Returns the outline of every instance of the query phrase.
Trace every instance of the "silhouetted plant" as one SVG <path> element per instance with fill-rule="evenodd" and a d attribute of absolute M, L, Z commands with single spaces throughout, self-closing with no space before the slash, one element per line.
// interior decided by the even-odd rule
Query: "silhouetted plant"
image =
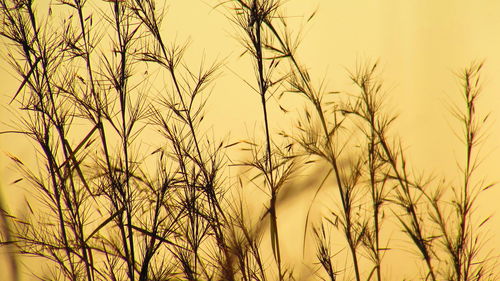
<path fill-rule="evenodd" d="M 465 148 L 464 166 L 459 167 L 462 177 L 462 182 L 457 184 L 452 182 L 450 187 L 440 186 L 432 193 L 425 194 L 431 205 L 429 216 L 438 229 L 438 239 L 441 250 L 446 256 L 439 261 L 445 266 L 439 265 L 441 277 L 448 280 L 479 280 L 496 278 L 491 270 L 492 262 L 490 254 L 484 248 L 486 240 L 483 236 L 482 227 L 491 217 L 484 218 L 478 223 L 478 218 L 472 214 L 477 205 L 478 196 L 484 191 L 491 188 L 494 184 L 484 184 L 484 181 L 477 179 L 476 173 L 481 161 L 478 151 L 483 137 L 482 128 L 487 120 L 488 115 L 482 117 L 476 110 L 476 104 L 481 92 L 481 69 L 484 63 L 473 64 L 460 73 L 463 104 L 454 106 L 453 113 L 462 126 L 462 142 Z"/>
<path fill-rule="evenodd" d="M 396 222 L 427 267 L 424 280 L 493 280 L 497 277 L 496 258 L 485 252 L 481 231 L 489 218 L 480 221 L 473 215 L 479 194 L 493 185 L 484 185 L 475 177 L 479 164 L 477 146 L 482 137 L 480 129 L 485 120 L 475 110 L 481 87 L 479 76 L 482 64 L 474 64 L 461 75 L 465 107 L 455 107 L 453 113 L 463 125 L 466 150 L 461 183 L 438 184 L 431 180 L 425 182 L 415 176 L 397 135 L 391 129 L 396 117 L 385 109 L 385 94 L 377 63 L 360 64 L 348 75 L 357 90 L 356 94 L 327 90 L 323 83 L 317 85 L 296 51 L 300 41 L 293 38 L 280 0 L 236 0 L 219 3 L 230 21 L 239 28 L 241 42 L 254 67 L 255 81 L 240 77 L 257 95 L 262 110 L 263 140 L 242 140 L 228 143 L 209 136 L 201 129 L 208 92 L 221 69 L 223 62 L 201 62 L 199 68 L 187 65 L 183 57 L 187 47 L 170 41 L 161 28 L 166 14 L 161 2 L 152 0 L 108 1 L 101 3 L 79 0 L 60 0 L 57 5 L 49 4 L 47 15 L 40 16 L 47 6 L 35 6 L 34 0 L 0 0 L 1 34 L 7 47 L 3 53 L 20 79 L 19 89 L 12 95 L 10 106 L 18 122 L 1 134 L 19 134 L 35 143 L 36 167 L 13 155 L 9 155 L 23 176 L 14 183 L 24 182 L 28 193 L 26 213 L 16 214 L 6 211 L 0 199 L 0 245 L 15 248 L 20 255 L 39 257 L 51 265 L 39 278 L 46 280 L 297 280 L 299 276 L 282 247 L 286 241 L 277 219 L 288 215 L 278 211 L 288 185 L 300 183 L 295 176 L 300 175 L 317 186 L 305 219 L 303 249 L 310 241 L 305 237 L 312 231 L 316 254 L 311 276 L 301 278 L 329 280 L 384 280 L 384 256 L 394 243 L 383 231 L 385 221 Z M 304 97 L 304 110 L 296 112 L 295 128 L 275 130 L 271 107 L 283 109 L 278 103 L 292 95 Z M 264 210 L 257 216 L 246 207 L 253 199 L 237 191 L 257 187 L 268 195 Z M 311 211 L 319 192 L 328 192 L 333 198 L 325 213 L 311 218 Z M 164 87 L 156 91 L 148 74 L 150 68 L 163 78 Z M 240 146 L 250 156 L 246 160 L 227 154 L 227 148 Z M 248 168 L 245 174 L 226 178 L 227 171 L 234 166 Z M 268 258 L 263 238 L 269 236 L 273 259 Z M 327 170 L 322 178 L 308 172 L 325 166 Z M 13 279 L 17 278 L 15 257 L 10 257 Z M 64 14 L 59 27 L 54 13 Z"/>

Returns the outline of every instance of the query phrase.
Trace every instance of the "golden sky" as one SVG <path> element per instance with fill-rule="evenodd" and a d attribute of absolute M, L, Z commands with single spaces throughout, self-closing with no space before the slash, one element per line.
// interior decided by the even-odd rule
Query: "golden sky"
<path fill-rule="evenodd" d="M 450 105 L 460 102 L 458 72 L 472 63 L 484 60 L 482 97 L 479 103 L 479 110 L 484 113 L 491 112 L 487 134 L 481 152 L 485 159 L 480 174 L 489 182 L 498 182 L 500 178 L 500 151 L 498 145 L 500 138 L 500 72 L 500 1 L 488 0 L 471 1 L 467 0 L 355 0 L 347 1 L 325 0 L 287 0 L 283 10 L 288 17 L 293 31 L 301 34 L 301 43 L 297 55 L 310 70 L 316 83 L 325 80 L 330 90 L 345 90 L 351 87 L 347 72 L 360 62 L 379 60 L 391 111 L 400 114 L 394 131 L 402 140 L 413 168 L 417 171 L 435 175 L 457 176 L 457 163 L 463 159 L 464 150 L 456 136 L 460 129 L 450 110 Z M 223 60 L 227 62 L 213 88 L 208 105 L 205 124 L 214 135 L 239 140 L 254 134 L 261 126 L 259 100 L 234 72 L 253 79 L 251 66 L 246 59 L 239 57 L 243 49 L 237 38 L 236 29 L 225 16 L 227 11 L 212 8 L 214 0 L 172 0 L 167 2 L 168 8 L 164 32 L 180 42 L 190 41 L 187 57 L 188 63 L 197 64 L 203 56 L 209 60 Z M 12 209 L 18 208 L 15 188 L 9 185 L 16 177 L 13 166 L 5 156 L 8 152 L 23 158 L 30 158 L 31 145 L 10 135 L 0 135 L 0 190 Z M 484 215 L 496 214 L 490 222 L 492 245 L 500 250 L 500 187 L 488 191 L 480 200 L 478 213 Z M 7 124 L 12 117 L 5 108 L 19 84 L 14 73 L 4 59 L 0 57 L 0 120 Z M 293 232 L 301 227 L 283 217 L 285 228 Z M 278 121 L 272 129 L 277 131 L 286 121 Z M 50 1 L 38 1 L 39 7 Z M 308 22 L 309 16 L 315 12 L 315 16 Z M 295 211 L 300 217 L 304 211 Z M 393 277 L 400 276 L 396 269 Z"/>

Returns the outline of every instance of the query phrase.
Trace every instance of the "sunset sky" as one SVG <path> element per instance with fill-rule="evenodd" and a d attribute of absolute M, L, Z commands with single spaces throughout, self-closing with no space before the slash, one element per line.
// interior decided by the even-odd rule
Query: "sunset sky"
<path fill-rule="evenodd" d="M 353 0 L 349 1 L 323 0 L 291 0 L 286 2 L 282 10 L 288 18 L 290 30 L 301 39 L 296 56 L 309 68 L 314 83 L 319 84 L 323 81 L 329 91 L 349 91 L 353 88 L 348 73 L 359 63 L 379 60 L 380 74 L 388 99 L 387 110 L 399 116 L 391 133 L 400 138 L 415 174 L 461 180 L 457 163 L 463 162 L 465 150 L 457 136 L 462 137 L 460 123 L 452 116 L 451 107 L 462 104 L 459 73 L 471 63 L 485 61 L 482 73 L 483 90 L 478 109 L 484 117 L 490 113 L 484 130 L 485 136 L 480 152 L 483 160 L 476 179 L 496 183 L 500 181 L 500 52 L 500 1 L 488 0 L 469 1 L 465 0 Z M 209 134 L 236 141 L 262 133 L 261 108 L 257 97 L 240 77 L 247 77 L 250 83 L 255 83 L 252 65 L 247 57 L 240 57 L 244 50 L 238 39 L 240 31 L 231 23 L 228 10 L 221 7 L 214 8 L 218 1 L 206 0 L 169 0 L 163 31 L 170 40 L 189 43 L 186 59 L 188 64 L 198 65 L 203 58 L 207 62 L 224 61 L 219 76 L 213 85 L 207 105 L 204 129 Z M 20 210 L 24 200 L 18 187 L 10 184 L 20 177 L 7 155 L 14 155 L 29 162 L 34 161 L 32 144 L 15 135 L 0 134 L 0 192 L 10 210 Z M 17 108 L 8 104 L 20 84 L 19 79 L 5 59 L 5 51 L 0 51 L 0 130 L 6 130 L 13 117 L 10 112 Z M 484 217 L 494 214 L 489 224 L 491 240 L 487 247 L 500 249 L 500 188 L 496 187 L 485 192 L 479 200 L 477 214 Z M 299 256 L 302 250 L 295 241 L 301 241 L 304 207 L 283 206 L 283 211 L 291 215 L 281 217 L 286 239 L 284 249 L 292 256 Z M 276 106 L 271 112 L 272 130 L 277 133 L 280 129 L 293 126 L 293 120 L 287 119 Z M 396 280 L 406 274 L 397 265 L 388 265 L 387 274 Z M 300 100 L 292 99 L 281 104 L 292 111 L 301 109 Z M 90 7 L 108 9 L 104 1 L 91 0 Z M 405 258 L 405 243 L 397 241 L 396 245 Z M 157 77 L 154 87 L 160 90 L 162 77 Z M 1 49 L 10 48 L 7 42 L 1 38 Z M 40 8 L 52 1 L 35 1 Z M 296 199 L 297 206 L 308 204 Z M 396 261 L 399 253 L 387 259 Z M 0 280 L 2 276 L 2 259 L 0 259 Z M 312 193 L 305 194 L 309 199 Z"/>

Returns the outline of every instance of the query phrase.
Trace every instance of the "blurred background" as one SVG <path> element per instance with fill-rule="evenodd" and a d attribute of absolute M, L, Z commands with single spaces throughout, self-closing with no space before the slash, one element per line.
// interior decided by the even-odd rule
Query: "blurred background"
<path fill-rule="evenodd" d="M 290 0 L 284 6 L 283 13 L 289 18 L 290 28 L 301 40 L 297 55 L 303 64 L 307 65 L 315 83 L 324 82 L 328 90 L 345 92 L 353 87 L 347 72 L 361 62 L 378 60 L 388 99 L 387 109 L 399 115 L 392 132 L 400 137 L 413 170 L 427 176 L 458 178 L 461 173 L 456 164 L 463 161 L 465 154 L 461 141 L 461 127 L 450 111 L 452 106 L 461 102 L 459 74 L 462 70 L 474 62 L 486 62 L 482 72 L 483 92 L 477 108 L 485 115 L 490 112 L 480 153 L 483 158 L 477 177 L 489 182 L 498 182 L 500 178 L 500 153 L 498 145 L 500 134 L 500 2 L 491 0 L 468 1 L 464 0 L 418 1 L 382 0 L 375 1 L 361 0 L 344 1 L 324 0 Z M 216 7 L 216 1 L 202 0 L 172 0 L 167 2 L 168 9 L 163 31 L 178 42 L 189 42 L 186 60 L 196 65 L 203 57 L 208 61 L 224 60 L 224 66 L 214 86 L 206 108 L 205 130 L 218 138 L 225 138 L 235 141 L 262 134 L 262 125 L 259 100 L 239 76 L 253 79 L 252 66 L 248 59 L 240 56 L 243 52 L 236 29 L 227 17 L 227 11 Z M 15 181 L 20 177 L 8 155 L 13 155 L 31 164 L 36 163 L 32 144 L 21 137 L 10 134 L 0 134 L 0 190 L 5 207 L 14 213 L 23 211 L 26 193 Z M 286 256 L 296 257 L 296 263 L 301 264 L 302 249 L 296 241 L 301 241 L 306 207 L 314 192 L 308 191 L 292 199 L 290 204 L 282 205 L 280 220 Z M 0 60 L 0 128 L 5 131 L 14 118 L 9 102 L 21 83 L 3 56 Z M 500 188 L 496 187 L 486 192 L 479 200 L 477 213 L 482 216 L 494 215 L 489 224 L 491 238 L 486 247 L 500 249 Z M 402 261 L 411 255 L 397 230 L 393 230 L 395 250 L 384 259 L 388 277 L 396 281 L 411 275 Z M 276 121 L 271 129 L 275 131 L 293 125 L 293 119 L 282 118 L 278 109 L 271 111 Z M 0 255 L 0 280 L 8 274 L 4 255 Z M 292 100 L 286 104 L 290 110 L 300 110 L 300 106 Z M 36 1 L 38 6 L 55 5 L 54 1 Z M 31 280 L 30 274 L 23 273 L 21 280 Z M 104 3 L 89 6 L 107 8 Z M 3 39 L 1 48 L 10 48 Z"/>

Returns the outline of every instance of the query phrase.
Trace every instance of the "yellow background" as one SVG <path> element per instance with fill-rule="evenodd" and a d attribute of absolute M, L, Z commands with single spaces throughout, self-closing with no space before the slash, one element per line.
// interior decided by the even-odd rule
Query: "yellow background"
<path fill-rule="evenodd" d="M 479 110 L 484 113 L 491 112 L 487 134 L 481 152 L 485 160 L 479 174 L 488 181 L 497 182 L 500 178 L 500 153 L 498 145 L 500 138 L 500 16 L 500 1 L 486 0 L 469 1 L 465 0 L 353 0 L 349 1 L 319 0 L 294 0 L 286 3 L 282 12 L 288 16 L 294 32 L 301 32 L 301 44 L 297 54 L 301 61 L 308 66 L 316 83 L 325 79 L 330 90 L 350 89 L 347 71 L 360 62 L 379 59 L 391 111 L 400 114 L 393 133 L 401 137 L 411 164 L 415 171 L 438 176 L 458 177 L 457 162 L 463 161 L 464 151 L 456 136 L 460 131 L 460 127 L 449 111 L 451 104 L 460 104 L 458 72 L 473 62 L 484 60 L 482 97 L 479 103 Z M 228 12 L 220 8 L 213 10 L 214 3 L 207 0 L 178 0 L 169 2 L 164 31 L 171 40 L 191 41 L 186 60 L 190 63 L 196 63 L 204 56 L 210 60 L 224 59 L 227 63 L 215 85 L 208 104 L 205 126 L 216 136 L 239 140 L 252 135 L 261 128 L 260 104 L 255 95 L 232 71 L 240 74 L 253 82 L 252 70 L 248 60 L 239 57 L 243 49 L 236 39 L 236 29 L 225 16 Z M 0 191 L 11 210 L 20 210 L 23 200 L 18 187 L 9 184 L 19 176 L 5 154 L 13 154 L 28 161 L 33 161 L 31 144 L 11 135 L 0 135 Z M 478 214 L 485 215 L 496 214 L 489 224 L 491 240 L 487 247 L 500 249 L 500 188 L 496 187 L 483 194 L 479 202 Z M 7 124 L 12 119 L 7 104 L 20 83 L 3 57 L 0 63 L 0 121 Z M 287 209 L 294 219 L 288 219 L 282 214 L 283 233 L 290 229 L 284 248 L 291 254 L 299 252 L 295 247 L 302 226 L 297 224 L 296 216 L 303 217 L 303 208 L 292 210 Z M 405 263 L 394 259 L 395 263 L 384 260 L 395 280 L 405 275 Z M 290 120 L 274 122 L 272 129 L 276 131 Z M 316 11 L 315 16 L 307 23 L 308 17 Z M 40 8 L 46 2 L 38 0 Z M 0 278 L 3 265 L 0 258 Z M 9 48 L 4 42 L 1 48 Z"/>

